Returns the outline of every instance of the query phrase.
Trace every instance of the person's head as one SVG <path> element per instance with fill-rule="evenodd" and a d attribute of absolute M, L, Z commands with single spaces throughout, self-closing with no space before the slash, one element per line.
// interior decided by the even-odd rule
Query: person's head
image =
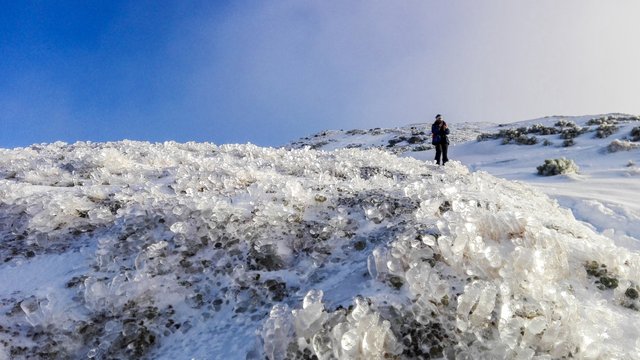
<path fill-rule="evenodd" d="M 441 114 L 437 114 L 435 117 L 435 122 L 433 123 L 438 124 L 439 124 L 443 121 L 442 118 Z"/>

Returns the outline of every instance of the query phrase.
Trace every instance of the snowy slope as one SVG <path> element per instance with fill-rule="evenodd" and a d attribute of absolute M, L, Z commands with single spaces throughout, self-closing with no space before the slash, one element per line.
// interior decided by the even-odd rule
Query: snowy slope
<path fill-rule="evenodd" d="M 640 119 L 632 116 L 617 114 L 571 117 L 551 117 L 518 123 L 486 130 L 487 133 L 495 133 L 506 128 L 515 128 L 530 127 L 536 123 L 552 128 L 560 121 L 570 122 L 587 131 L 573 139 L 574 145 L 565 147 L 561 134 L 542 135 L 538 134 L 527 134 L 537 138 L 538 143 L 534 145 L 501 145 L 504 139 L 499 139 L 480 142 L 472 141 L 457 145 L 451 149 L 452 158 L 459 160 L 473 171 L 482 170 L 503 178 L 525 182 L 544 192 L 559 201 L 561 205 L 570 208 L 576 217 L 592 225 L 600 232 L 605 232 L 620 244 L 634 250 L 640 249 L 640 157 L 640 135 L 633 142 L 632 129 L 640 129 Z M 545 159 L 555 159 L 563 157 L 573 160 L 579 167 L 579 173 L 550 177 L 538 176 L 536 168 L 544 163 Z M 612 128 L 616 129 L 608 136 L 608 131 L 602 132 L 601 138 L 597 136 L 599 128 Z M 608 149 L 612 143 L 620 145 L 621 149 L 614 152 Z M 416 158 L 430 159 L 422 154 Z M 603 127 L 599 122 L 612 125 Z"/>
<path fill-rule="evenodd" d="M 327 151 L 348 148 L 370 149 L 375 148 L 398 154 L 409 152 L 418 152 L 431 150 L 433 146 L 431 145 L 430 124 L 414 124 L 403 127 L 388 129 L 376 128 L 366 130 L 362 129 L 344 130 L 329 130 L 293 141 L 287 148 L 296 149 L 308 148 Z M 451 134 L 451 142 L 460 143 L 475 139 L 481 134 L 484 129 L 493 125 L 486 123 L 468 123 L 460 125 L 456 132 Z"/>
<path fill-rule="evenodd" d="M 638 192 L 616 193 L 638 174 L 627 161 L 638 161 L 638 150 L 608 153 L 601 149 L 614 138 L 592 139 L 593 133 L 580 134 L 572 147 L 533 145 L 501 145 L 501 139 L 475 142 L 477 135 L 501 130 L 482 124 L 459 127 L 450 156 L 457 160 L 441 168 L 426 160 L 433 154 L 419 125 L 390 130 L 330 132 L 291 145 L 301 149 L 269 149 L 250 145 L 154 144 L 138 142 L 54 144 L 0 151 L 0 358 L 97 358 L 223 359 L 342 358 L 359 359 L 408 358 L 604 358 L 637 359 L 640 351 L 640 255 L 637 250 L 637 209 L 632 204 Z M 577 160 L 581 173 L 543 178 L 533 174 L 544 159 L 564 154 Z M 611 186 L 595 198 L 580 197 L 582 187 Z M 640 123 L 619 120 L 621 136 Z M 570 211 L 540 192 L 540 188 L 571 207 Z M 332 151 L 315 151 L 305 146 L 320 148 L 359 147 Z"/>
<path fill-rule="evenodd" d="M 640 139 L 631 135 L 633 129 L 640 127 L 640 117 L 623 114 L 605 114 L 581 116 L 554 116 L 506 124 L 470 123 L 450 124 L 451 136 L 450 158 L 461 162 L 472 171 L 482 170 L 502 178 L 525 182 L 559 201 L 561 205 L 571 209 L 576 217 L 611 237 L 619 244 L 637 250 L 640 245 L 640 194 Z M 299 148 L 310 147 L 328 151 L 337 148 L 353 147 L 364 148 L 379 148 L 401 155 L 428 161 L 432 160 L 434 154 L 428 134 L 429 124 L 414 124 L 403 128 L 338 131 L 327 131 L 292 143 L 292 147 Z M 475 141 L 479 135 L 499 134 L 499 131 L 531 129 L 535 125 L 557 130 L 557 133 L 545 135 L 533 132 L 523 134 L 525 138 L 536 137 L 537 143 L 533 145 L 518 145 L 514 139 L 504 146 L 504 137 L 482 141 Z M 573 160 L 581 170 L 576 174 L 547 177 L 538 176 L 536 168 L 544 163 L 545 159 L 555 159 L 563 157 Z M 574 145 L 565 146 L 562 131 L 572 130 L 571 123 L 586 131 L 573 139 Z M 417 134 L 422 140 L 413 145 L 399 139 L 409 139 Z M 596 136 L 600 127 L 615 129 L 612 133 L 602 132 L 602 139 Z M 620 144 L 621 149 L 614 152 L 607 150 L 612 143 Z"/>

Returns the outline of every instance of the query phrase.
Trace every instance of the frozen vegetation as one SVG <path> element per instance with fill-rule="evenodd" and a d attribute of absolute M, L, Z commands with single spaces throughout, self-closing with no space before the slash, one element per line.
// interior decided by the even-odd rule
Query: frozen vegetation
<path fill-rule="evenodd" d="M 570 174 L 577 173 L 579 169 L 573 160 L 564 158 L 557 159 L 546 159 L 544 163 L 536 168 L 539 175 L 546 176 L 551 176 L 563 174 Z"/>
<path fill-rule="evenodd" d="M 607 147 L 607 151 L 612 152 L 624 151 L 628 151 L 635 150 L 640 148 L 640 143 L 623 140 L 620 140 L 616 139 L 610 143 Z"/>
<path fill-rule="evenodd" d="M 640 350 L 639 255 L 573 218 L 572 213 L 533 188 L 473 171 L 455 160 L 444 167 L 374 149 L 347 149 L 331 151 L 271 149 L 247 145 L 155 143 L 128 142 L 55 144 L 0 151 L 0 359 L 53 358 L 341 359 L 486 358 L 528 359 L 601 358 L 636 359 Z"/>

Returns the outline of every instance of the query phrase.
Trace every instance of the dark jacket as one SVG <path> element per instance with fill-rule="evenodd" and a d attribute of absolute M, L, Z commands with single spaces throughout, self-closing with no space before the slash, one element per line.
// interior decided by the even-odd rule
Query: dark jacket
<path fill-rule="evenodd" d="M 432 126 L 431 132 L 432 132 L 432 145 L 441 144 L 449 144 L 449 140 L 447 135 L 450 133 L 448 128 L 443 127 L 447 124 L 443 121 L 441 122 L 435 122 Z"/>

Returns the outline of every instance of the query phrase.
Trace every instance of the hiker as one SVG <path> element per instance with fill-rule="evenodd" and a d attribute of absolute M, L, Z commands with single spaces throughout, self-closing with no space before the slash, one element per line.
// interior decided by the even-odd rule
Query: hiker
<path fill-rule="evenodd" d="M 435 118 L 435 121 L 432 125 L 431 131 L 432 133 L 432 144 L 435 145 L 436 152 L 435 159 L 438 165 L 442 164 L 443 166 L 449 160 L 447 155 L 448 149 L 449 141 L 448 137 L 449 131 L 447 124 L 442 120 L 442 116 L 438 113 Z"/>

